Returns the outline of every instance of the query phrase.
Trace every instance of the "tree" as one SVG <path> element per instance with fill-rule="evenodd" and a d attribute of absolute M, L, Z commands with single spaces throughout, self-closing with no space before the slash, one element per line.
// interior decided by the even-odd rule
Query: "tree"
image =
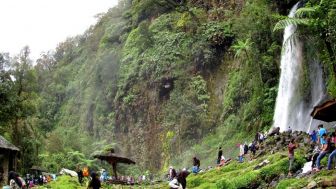
<path fill-rule="evenodd" d="M 8 71 L 13 79 L 13 83 L 11 89 L 11 94 L 13 109 L 11 113 L 12 117 L 9 124 L 8 133 L 10 134 L 12 142 L 21 149 L 21 169 L 26 170 L 36 162 L 38 153 L 39 145 L 39 133 L 36 129 L 36 126 L 38 118 L 34 116 L 36 116 L 36 109 L 38 102 L 36 91 L 37 87 L 36 82 L 36 75 L 34 70 L 32 66 L 32 62 L 30 58 L 29 59 L 30 50 L 28 46 L 25 46 L 18 55 L 11 59 L 10 59 Z"/>
<path fill-rule="evenodd" d="M 6 64 L 7 66 L 9 62 L 9 58 L 8 54 L 2 53 L 0 53 L 0 116 L 0 123 L 1 133 L 3 133 L 5 128 L 4 126 L 12 119 L 14 103 L 12 91 L 13 85 L 14 84 L 10 76 L 9 72 L 5 70 Z"/>
<path fill-rule="evenodd" d="M 232 47 L 235 52 L 235 58 L 239 58 L 243 60 L 247 60 L 248 62 L 250 61 L 250 57 L 249 54 L 252 48 L 253 42 L 251 42 L 250 38 L 249 38 L 244 41 L 240 40 L 236 41 L 238 42 L 232 46 Z"/>

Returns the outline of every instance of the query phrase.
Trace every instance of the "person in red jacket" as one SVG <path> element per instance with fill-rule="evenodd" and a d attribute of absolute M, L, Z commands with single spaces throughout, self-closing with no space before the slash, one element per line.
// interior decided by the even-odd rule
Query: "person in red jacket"
<path fill-rule="evenodd" d="M 297 143 L 296 145 L 295 140 L 296 139 L 292 138 L 288 146 L 288 150 L 289 166 L 289 171 L 288 175 L 291 176 L 292 176 L 292 168 L 294 161 L 295 157 L 294 156 L 294 151 L 297 147 Z"/>

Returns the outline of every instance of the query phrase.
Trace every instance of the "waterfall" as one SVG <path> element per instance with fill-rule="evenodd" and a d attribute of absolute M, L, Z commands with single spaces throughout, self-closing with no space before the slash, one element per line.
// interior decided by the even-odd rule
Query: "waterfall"
<path fill-rule="evenodd" d="M 308 61 L 308 69 L 310 84 L 310 92 L 309 97 L 301 92 L 304 82 L 304 68 L 302 50 L 303 46 L 302 42 L 298 38 L 293 35 L 297 28 L 295 25 L 290 25 L 286 27 L 284 32 L 283 51 L 281 59 L 281 74 L 279 84 L 278 95 L 276 101 L 275 113 L 273 120 L 273 127 L 280 127 L 280 131 L 286 131 L 290 126 L 292 130 L 309 131 L 313 122 L 311 118 L 310 113 L 315 105 L 316 105 L 324 98 L 325 90 L 322 74 L 324 73 L 318 61 Z M 289 17 L 293 18 L 297 9 L 298 9 L 299 3 L 297 3 L 290 11 Z"/>

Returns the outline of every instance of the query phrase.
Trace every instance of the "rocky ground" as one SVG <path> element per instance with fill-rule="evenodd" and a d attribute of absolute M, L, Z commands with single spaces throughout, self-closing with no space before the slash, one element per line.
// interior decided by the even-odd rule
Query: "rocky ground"
<path fill-rule="evenodd" d="M 302 173 L 302 168 L 307 161 L 309 161 L 313 151 L 314 143 L 310 141 L 309 135 L 303 132 L 294 131 L 296 132 L 287 132 L 276 134 L 272 136 L 268 136 L 266 140 L 262 143 L 260 145 L 255 157 L 252 161 L 245 161 L 244 163 L 240 163 L 233 161 L 228 165 L 224 167 L 218 168 L 196 175 L 192 175 L 188 177 L 188 188 L 197 188 L 201 189 L 210 188 L 282 188 L 336 188 L 336 170 L 329 171 L 324 169 L 317 173 L 309 171 L 306 173 Z M 299 145 L 298 149 L 295 152 L 295 161 L 294 166 L 295 172 L 292 176 L 288 176 L 288 167 L 287 146 L 291 138 L 294 138 Z M 325 157 L 321 163 L 325 168 L 327 161 L 327 157 Z"/>

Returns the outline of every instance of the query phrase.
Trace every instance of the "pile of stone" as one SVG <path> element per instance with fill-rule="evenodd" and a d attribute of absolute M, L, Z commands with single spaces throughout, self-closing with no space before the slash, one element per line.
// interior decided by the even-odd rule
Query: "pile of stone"
<path fill-rule="evenodd" d="M 291 139 L 294 138 L 296 142 L 299 146 L 299 148 L 304 150 L 305 154 L 310 154 L 312 151 L 314 146 L 313 142 L 310 141 L 310 137 L 307 133 L 300 131 L 292 131 L 294 132 L 289 131 L 281 133 L 279 132 L 275 132 L 273 131 L 277 129 L 275 128 L 271 130 L 264 141 L 258 144 L 258 150 L 256 154 L 256 157 L 258 157 L 266 154 L 267 153 L 273 154 L 277 152 L 287 150 L 287 147 L 290 142 Z M 309 158 L 308 156 L 307 159 Z"/>

